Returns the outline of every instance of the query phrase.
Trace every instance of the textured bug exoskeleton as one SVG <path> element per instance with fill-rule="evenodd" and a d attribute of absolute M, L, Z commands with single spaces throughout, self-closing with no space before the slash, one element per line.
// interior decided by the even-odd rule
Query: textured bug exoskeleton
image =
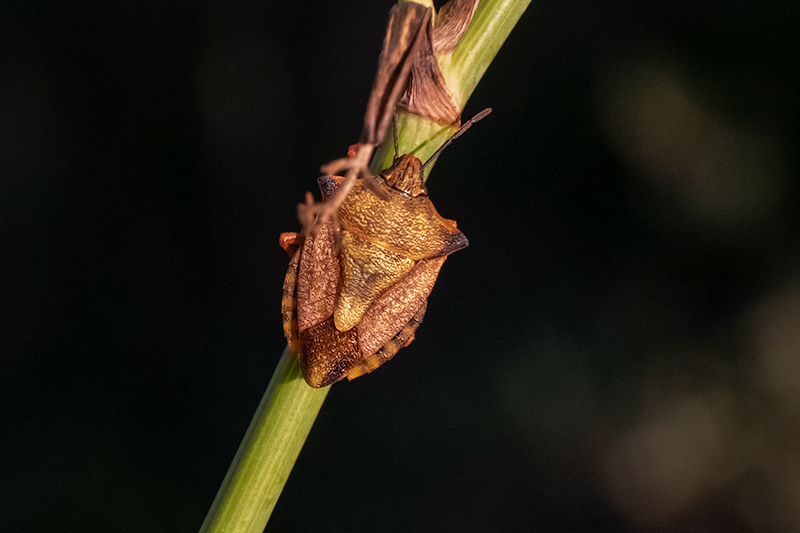
<path fill-rule="evenodd" d="M 290 347 L 298 356 L 305 379 L 311 387 L 324 387 L 344 378 L 353 379 L 377 368 L 410 342 L 424 315 L 429 295 L 447 255 L 468 245 L 467 239 L 454 222 L 440 216 L 429 199 L 422 181 L 422 164 L 415 156 L 406 153 L 374 179 L 383 194 L 377 196 L 359 179 L 338 209 L 342 230 L 341 251 L 336 251 L 331 223 L 324 224 L 313 237 L 308 236 L 293 256 L 285 279 L 282 306 L 284 331 Z M 334 196 L 344 178 L 337 176 L 321 176 L 319 182 L 324 199 Z"/>

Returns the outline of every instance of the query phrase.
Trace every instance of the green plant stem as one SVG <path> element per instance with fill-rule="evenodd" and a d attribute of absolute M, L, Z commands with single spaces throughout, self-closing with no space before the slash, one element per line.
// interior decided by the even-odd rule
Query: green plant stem
<path fill-rule="evenodd" d="M 203 524 L 200 532 L 261 533 L 266 524 L 320 408 L 330 388 L 314 389 L 305 384 L 296 357 L 286 348 L 263 398 Z M 475 13 L 471 24 L 455 51 L 450 56 L 440 59 L 440 68 L 462 110 L 466 102 L 513 27 L 531 0 L 482 0 Z M 456 125 L 444 125 L 402 111 L 398 111 L 398 123 L 400 154 L 413 153 L 424 161 L 456 131 Z M 389 167 L 395 154 L 392 135 L 387 135 L 373 162 L 373 173 Z M 420 0 L 422 4 L 430 5 L 430 0 Z M 432 162 L 426 169 L 426 176 L 432 167 Z"/>
<path fill-rule="evenodd" d="M 330 388 L 315 389 L 307 385 L 303 378 L 297 359 L 287 347 L 284 352 L 251 423 L 202 526 L 200 532 L 253 533 L 263 531 L 320 408 Z"/>

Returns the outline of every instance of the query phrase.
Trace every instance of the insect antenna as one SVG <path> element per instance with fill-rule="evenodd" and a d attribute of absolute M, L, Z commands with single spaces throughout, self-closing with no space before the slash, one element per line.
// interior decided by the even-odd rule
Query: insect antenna
<path fill-rule="evenodd" d="M 428 158 L 422 166 L 422 170 L 432 161 L 439 156 L 442 151 L 454 140 L 460 136 L 474 124 L 488 115 L 493 110 L 490 108 L 486 108 L 467 121 L 443 144 Z"/>
<path fill-rule="evenodd" d="M 395 111 L 392 116 L 393 137 L 395 154 L 394 157 L 398 157 L 399 153 L 398 135 L 397 128 L 397 115 Z"/>

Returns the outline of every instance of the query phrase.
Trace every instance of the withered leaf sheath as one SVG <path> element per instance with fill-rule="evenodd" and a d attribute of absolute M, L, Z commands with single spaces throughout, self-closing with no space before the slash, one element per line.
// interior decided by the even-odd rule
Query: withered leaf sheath
<path fill-rule="evenodd" d="M 437 57 L 452 53 L 468 28 L 480 0 L 450 0 L 440 9 L 434 26 L 426 26 L 422 40 L 412 64 L 409 83 L 399 103 L 411 113 L 425 117 L 443 124 L 451 124 L 460 118 L 460 105 L 447 86 L 439 66 Z"/>
<path fill-rule="evenodd" d="M 455 223 L 440 216 L 429 199 L 422 181 L 421 162 L 415 157 L 407 153 L 374 179 L 387 199 L 378 198 L 359 178 L 339 209 L 343 239 L 340 253 L 335 249 L 331 223 L 324 225 L 314 237 L 308 237 L 292 258 L 285 280 L 282 307 L 284 330 L 289 346 L 298 356 L 306 382 L 313 387 L 324 387 L 344 378 L 354 379 L 379 367 L 410 341 L 424 316 L 428 298 L 447 255 L 468 245 L 468 241 Z M 336 176 L 323 176 L 318 180 L 324 197 L 329 199 L 341 185 L 343 178 Z"/>

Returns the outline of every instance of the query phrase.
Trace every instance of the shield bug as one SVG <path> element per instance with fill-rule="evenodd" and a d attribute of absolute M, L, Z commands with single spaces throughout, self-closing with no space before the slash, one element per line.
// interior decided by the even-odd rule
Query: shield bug
<path fill-rule="evenodd" d="M 424 316 L 428 298 L 447 255 L 468 246 L 467 239 L 454 222 L 439 215 L 429 198 L 423 179 L 424 164 L 411 153 L 395 158 L 394 163 L 373 179 L 381 194 L 374 194 L 361 178 L 357 180 L 338 208 L 341 230 L 341 247 L 335 245 L 332 222 L 328 221 L 313 236 L 309 235 L 303 239 L 293 234 L 282 234 L 280 243 L 292 256 L 283 287 L 282 312 L 284 332 L 291 349 L 298 357 L 306 382 L 313 387 L 324 387 L 346 377 L 352 380 L 381 366 L 411 341 Z M 324 175 L 318 181 L 325 202 L 335 196 L 344 182 L 345 177 Z M 490 111 L 485 110 L 460 128 L 426 163 L 431 161 L 455 138 Z"/>

